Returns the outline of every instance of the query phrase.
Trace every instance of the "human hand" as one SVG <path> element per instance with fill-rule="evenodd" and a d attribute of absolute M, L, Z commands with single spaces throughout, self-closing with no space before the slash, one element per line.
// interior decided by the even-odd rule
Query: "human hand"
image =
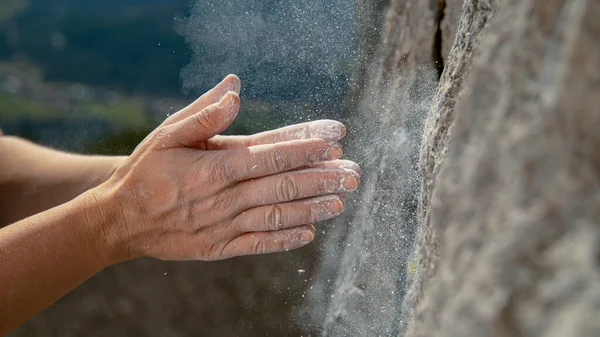
<path fill-rule="evenodd" d="M 314 240 L 315 230 L 312 223 L 334 217 L 343 211 L 342 195 L 357 188 L 359 180 L 359 168 L 354 162 L 340 160 L 343 150 L 338 142 L 346 134 L 343 125 L 334 121 L 320 121 L 293 126 L 252 136 L 216 136 L 231 124 L 239 111 L 239 78 L 229 75 L 223 82 L 189 106 L 170 117 L 146 138 L 116 171 L 109 181 L 94 191 L 96 200 L 108 200 L 98 216 L 117 220 L 105 222 L 109 242 L 115 242 L 110 249 L 121 259 L 131 259 L 144 256 L 168 260 L 216 260 L 241 255 L 286 251 L 304 246 Z"/>

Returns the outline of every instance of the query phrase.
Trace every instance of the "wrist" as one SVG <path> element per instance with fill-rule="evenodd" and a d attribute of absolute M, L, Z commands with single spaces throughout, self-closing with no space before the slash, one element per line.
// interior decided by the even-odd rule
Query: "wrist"
<path fill-rule="evenodd" d="M 123 231 L 122 211 L 114 196 L 114 192 L 109 187 L 106 183 L 86 192 L 79 197 L 82 203 L 84 212 L 84 224 L 94 238 L 94 248 L 100 258 L 107 266 L 131 259 L 131 255 L 129 251 L 129 240 Z"/>
<path fill-rule="evenodd" d="M 97 181 L 95 186 L 98 186 L 109 180 L 109 179 L 115 172 L 123 163 L 127 158 L 126 156 L 96 156 L 98 157 L 93 157 L 96 164 L 97 172 L 95 176 L 97 177 Z"/>

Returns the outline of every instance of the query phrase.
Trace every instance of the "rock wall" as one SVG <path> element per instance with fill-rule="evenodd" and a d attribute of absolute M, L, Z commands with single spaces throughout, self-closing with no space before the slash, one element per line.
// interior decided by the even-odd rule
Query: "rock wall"
<path fill-rule="evenodd" d="M 451 7 L 443 1 L 393 0 L 384 5 L 370 6 L 359 0 L 358 6 L 368 10 L 359 11 L 359 20 L 369 22 L 371 27 L 379 27 L 379 37 L 374 44 L 372 29 L 370 34 L 359 35 L 359 65 L 355 85 L 359 88 L 351 91 L 352 118 L 347 122 L 350 131 L 346 148 L 349 157 L 361 164 L 364 172 L 360 196 L 348 202 L 346 214 L 327 227 L 327 239 L 322 249 L 323 257 L 310 297 L 309 313 L 320 328 L 317 335 L 352 336 L 396 335 L 403 331 L 407 322 L 402 306 L 406 284 L 412 276 L 407 267 L 413 258 L 414 245 L 418 231 L 417 213 L 420 178 L 416 169 L 423 124 L 434 94 L 444 53 L 442 36 L 452 36 L 447 27 L 454 27 L 458 24 L 444 21 L 455 17 L 455 8 L 462 1 L 453 1 Z"/>
<path fill-rule="evenodd" d="M 349 213 L 330 227 L 320 274 L 324 279 L 311 295 L 312 307 L 324 335 L 341 336 L 401 335 L 424 336 L 600 336 L 600 160 L 600 4 L 594 0 L 472 0 L 458 1 L 389 1 L 380 34 L 378 50 L 366 56 L 369 62 L 359 63 L 360 84 L 350 98 L 354 105 L 349 150 L 366 171 L 360 198 L 348 205 Z M 439 77 L 432 80 L 427 70 L 437 69 Z"/>
<path fill-rule="evenodd" d="M 456 109 L 458 98 L 462 93 L 470 72 L 474 56 L 498 7 L 498 1 L 490 0 L 467 0 L 464 4 L 461 18 L 453 45 L 445 64 L 445 68 L 441 77 L 425 123 L 420 151 L 419 166 L 422 180 L 419 199 L 420 241 L 417 251 L 421 261 L 419 271 L 419 277 L 414 279 L 415 283 L 407 286 L 410 295 L 404 302 L 405 311 L 412 312 L 417 296 L 422 297 L 421 289 L 435 273 L 436 262 L 439 256 L 439 240 L 437 236 L 438 232 L 432 228 L 430 202 L 445 155 L 450 142 L 450 130 L 453 125 L 457 114 Z"/>
<path fill-rule="evenodd" d="M 422 289 L 411 336 L 599 336 L 600 332 L 600 204 L 600 74 L 598 67 L 600 56 L 600 2 L 583 0 L 565 1 L 528 1 L 506 0 L 501 3 L 498 14 L 477 51 L 470 77 L 454 110 L 456 120 L 446 141 L 448 150 L 437 180 L 429 210 L 429 231 L 435 239 L 427 239 L 427 232 L 422 242 L 421 281 Z M 440 131 L 427 133 L 426 142 Z"/>

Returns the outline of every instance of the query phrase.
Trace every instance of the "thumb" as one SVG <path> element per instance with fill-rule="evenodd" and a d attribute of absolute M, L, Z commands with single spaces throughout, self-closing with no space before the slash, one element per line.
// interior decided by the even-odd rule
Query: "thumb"
<path fill-rule="evenodd" d="M 236 117 L 240 108 L 240 98 L 236 92 L 230 91 L 222 97 L 220 101 L 205 108 L 199 112 L 188 117 L 176 123 L 166 127 L 167 140 L 165 146 L 174 147 L 182 146 L 189 147 L 202 147 L 205 141 L 224 131 L 229 127 Z"/>
<path fill-rule="evenodd" d="M 223 81 L 188 106 L 167 118 L 162 124 L 164 126 L 176 123 L 204 109 L 212 104 L 218 103 L 227 93 L 231 91 L 235 92 L 239 95 L 240 93 L 241 83 L 239 78 L 234 75 L 228 75 Z"/>

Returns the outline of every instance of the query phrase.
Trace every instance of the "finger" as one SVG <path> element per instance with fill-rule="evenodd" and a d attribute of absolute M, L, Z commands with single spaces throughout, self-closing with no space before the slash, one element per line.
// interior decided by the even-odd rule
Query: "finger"
<path fill-rule="evenodd" d="M 360 176 L 362 172 L 359 165 L 354 162 L 347 160 L 332 160 L 330 161 L 326 161 L 313 163 L 300 168 L 298 169 L 323 168 L 327 168 L 334 169 L 341 168 L 353 170 L 355 172 Z"/>
<path fill-rule="evenodd" d="M 354 171 L 359 177 L 363 174 L 359 165 L 351 161 L 347 160 L 333 160 L 330 161 L 314 163 L 298 169 L 298 170 L 314 168 L 327 168 L 334 169 L 338 168 L 343 169 L 348 169 Z M 338 194 L 343 203 L 347 200 L 348 196 L 347 192 L 343 192 Z"/>
<path fill-rule="evenodd" d="M 240 107 L 240 100 L 238 95 L 233 92 L 229 92 L 217 103 L 210 106 L 195 114 L 175 124 L 170 125 L 165 128 L 166 139 L 161 143 L 166 147 L 174 147 L 178 146 L 193 147 L 204 147 L 206 140 L 227 129 L 236 117 Z"/>
<path fill-rule="evenodd" d="M 209 144 L 212 150 L 219 150 L 245 148 L 258 145 L 272 144 L 289 141 L 315 138 L 319 138 L 327 140 L 338 141 L 342 139 L 346 134 L 346 129 L 342 123 L 331 120 L 320 120 L 311 122 L 290 126 L 275 130 L 268 131 L 249 136 L 219 136 L 212 139 Z"/>
<path fill-rule="evenodd" d="M 245 149 L 233 150 L 226 160 L 225 164 L 227 172 L 236 172 L 232 178 L 236 181 L 242 181 L 267 176 L 292 170 L 315 162 L 339 159 L 343 153 L 342 147 L 338 143 L 322 140 L 324 139 L 309 139 L 307 140 L 299 140 L 269 145 L 261 145 L 255 146 Z"/>
<path fill-rule="evenodd" d="M 234 92 L 238 95 L 240 94 L 241 82 L 239 78 L 235 75 L 228 75 L 224 80 L 212 89 L 204 94 L 191 104 L 168 118 L 164 121 L 162 125 L 165 126 L 173 124 L 183 120 L 201 111 L 209 106 L 219 102 L 228 92 Z"/>
<path fill-rule="evenodd" d="M 241 233 L 252 232 L 272 231 L 295 227 L 308 223 L 313 223 L 330 219 L 335 217 L 343 212 L 344 206 L 339 196 L 335 195 L 324 196 L 280 204 L 258 207 L 245 211 L 234 219 L 232 223 L 233 228 Z"/>
<path fill-rule="evenodd" d="M 314 240 L 316 229 L 311 225 L 304 225 L 298 227 L 275 231 L 266 232 L 246 233 L 241 235 L 230 242 L 223 248 L 223 258 L 246 255 L 265 254 L 292 250 L 306 246 Z"/>
<path fill-rule="evenodd" d="M 309 170 L 296 171 L 265 177 L 258 179 L 240 183 L 231 190 L 232 196 L 247 196 L 242 200 L 240 200 L 236 206 L 244 210 L 263 205 L 268 205 L 281 203 L 324 195 L 344 193 L 353 191 L 358 187 L 359 181 L 359 177 L 357 173 L 351 170 L 345 169 L 307 169 Z"/>

